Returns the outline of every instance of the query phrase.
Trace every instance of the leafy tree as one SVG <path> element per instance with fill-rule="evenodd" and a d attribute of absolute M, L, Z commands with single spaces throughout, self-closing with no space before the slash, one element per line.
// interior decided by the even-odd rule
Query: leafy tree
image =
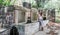
<path fill-rule="evenodd" d="M 45 10 L 46 8 L 49 9 L 54 9 L 52 8 L 59 9 L 60 7 L 60 0 L 53 0 L 55 1 L 51 0 L 49 1 L 47 1 L 49 2 L 44 5 Z"/>
<path fill-rule="evenodd" d="M 13 4 L 15 4 L 13 3 L 17 0 L 13 0 L 13 2 L 11 2 L 11 0 L 0 0 L 0 6 L 9 6 Z"/>
<path fill-rule="evenodd" d="M 34 8 L 38 8 L 36 9 L 40 8 L 44 8 L 45 4 L 48 3 L 49 0 L 33 0 L 36 2 L 32 2 L 32 7 Z"/>
<path fill-rule="evenodd" d="M 3 1 L 4 0 L 0 0 L 0 7 L 2 5 Z"/>

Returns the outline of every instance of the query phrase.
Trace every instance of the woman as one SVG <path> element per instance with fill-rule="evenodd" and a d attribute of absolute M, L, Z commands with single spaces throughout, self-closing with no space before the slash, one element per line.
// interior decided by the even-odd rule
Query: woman
<path fill-rule="evenodd" d="M 39 25 L 39 31 L 42 30 L 43 30 L 43 25 L 42 27 L 43 23 L 42 25 L 43 21 L 42 11 L 41 13 L 40 13 L 39 11 L 39 19 L 38 17 Z"/>

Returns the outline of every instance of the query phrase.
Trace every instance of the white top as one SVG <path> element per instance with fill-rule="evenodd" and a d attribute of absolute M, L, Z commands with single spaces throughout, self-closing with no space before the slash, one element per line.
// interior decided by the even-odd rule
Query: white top
<path fill-rule="evenodd" d="M 41 22 L 41 26 L 43 26 L 43 17 L 41 16 L 39 16 L 39 22 Z"/>
<path fill-rule="evenodd" d="M 40 15 L 39 20 L 43 20 L 43 17 L 41 16 Z"/>

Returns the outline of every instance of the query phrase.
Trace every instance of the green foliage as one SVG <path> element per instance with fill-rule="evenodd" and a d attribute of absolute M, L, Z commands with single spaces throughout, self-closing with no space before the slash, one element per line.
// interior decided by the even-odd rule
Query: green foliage
<path fill-rule="evenodd" d="M 3 0 L 0 0 L 0 6 L 2 6 L 3 2 Z"/>
<path fill-rule="evenodd" d="M 60 23 L 60 20 L 58 19 L 55 20 L 56 23 Z"/>
<path fill-rule="evenodd" d="M 11 0 L 0 0 L 0 5 L 3 6 L 9 6 L 13 4 L 16 0 L 14 0 L 12 3 Z"/>
<path fill-rule="evenodd" d="M 31 3 L 32 8 L 37 8 L 36 2 L 33 0 Z"/>
<path fill-rule="evenodd" d="M 39 8 L 35 5 L 33 5 L 32 8 Z"/>
<path fill-rule="evenodd" d="M 35 0 L 36 2 L 34 6 L 32 3 L 32 7 L 37 8 L 44 8 L 45 0 Z M 33 1 L 33 3 L 34 3 L 34 2 Z"/>
<path fill-rule="evenodd" d="M 47 9 L 51 8 L 49 9 L 55 8 L 56 9 L 60 8 L 60 0 L 51 0 L 47 2 L 44 6 L 45 10 L 47 7 Z"/>
<path fill-rule="evenodd" d="M 6 0 L 3 2 L 3 6 L 9 6 L 11 1 L 10 0 Z"/>

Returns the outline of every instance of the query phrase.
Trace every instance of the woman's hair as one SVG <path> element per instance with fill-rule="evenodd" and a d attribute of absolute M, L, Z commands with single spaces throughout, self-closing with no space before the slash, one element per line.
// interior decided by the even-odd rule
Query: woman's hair
<path fill-rule="evenodd" d="M 38 12 L 42 17 L 42 10 L 39 10 Z"/>
<path fill-rule="evenodd" d="M 42 12 L 40 14 L 42 17 Z"/>

